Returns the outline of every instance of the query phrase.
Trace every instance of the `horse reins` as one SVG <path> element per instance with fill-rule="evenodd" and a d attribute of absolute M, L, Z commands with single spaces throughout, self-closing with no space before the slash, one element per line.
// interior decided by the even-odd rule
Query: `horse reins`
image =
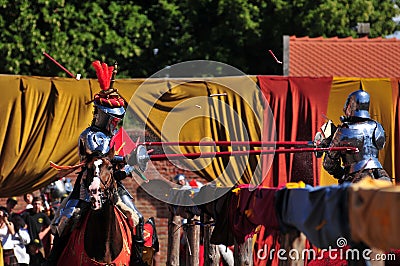
<path fill-rule="evenodd" d="M 113 175 L 111 171 L 107 179 L 104 182 L 100 177 L 101 184 L 102 184 L 104 188 L 104 192 L 101 194 L 102 202 L 103 203 L 108 199 L 109 201 L 116 190 L 115 187 L 112 186 L 113 180 Z M 102 158 L 105 160 L 107 160 L 106 158 Z M 102 160 L 103 162 L 104 164 L 104 161 Z"/>
<path fill-rule="evenodd" d="M 106 201 L 107 200 L 111 200 L 112 196 L 115 192 L 116 191 L 115 187 L 112 186 L 113 180 L 113 175 L 111 171 L 109 175 L 105 181 L 104 181 L 100 178 L 101 172 L 101 165 L 104 164 L 104 160 L 107 160 L 107 158 L 99 158 L 96 160 L 100 160 L 103 162 L 102 163 L 98 165 L 94 164 L 98 169 L 98 175 L 96 174 L 97 169 L 93 169 L 93 178 L 97 176 L 99 178 L 100 182 L 104 189 L 104 191 L 103 192 L 100 185 L 99 191 L 101 202 L 103 205 Z M 86 189 L 89 190 L 89 188 Z"/>

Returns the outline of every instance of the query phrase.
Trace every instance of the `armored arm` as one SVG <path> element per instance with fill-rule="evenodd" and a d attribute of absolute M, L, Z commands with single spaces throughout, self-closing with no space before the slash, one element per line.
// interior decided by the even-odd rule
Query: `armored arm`
<path fill-rule="evenodd" d="M 383 149 L 386 141 L 385 134 L 385 132 L 381 124 L 377 122 L 374 123 L 376 123 L 376 127 L 373 132 L 373 143 L 376 147 L 379 150 Z"/>
<path fill-rule="evenodd" d="M 133 167 L 126 163 L 125 157 L 116 155 L 112 160 L 112 162 L 114 166 L 114 176 L 116 179 L 116 180 L 120 181 L 124 179 L 129 176 L 132 176 Z"/>
<path fill-rule="evenodd" d="M 325 154 L 323 161 L 323 166 L 326 171 L 335 178 L 337 179 L 341 179 L 345 173 L 344 169 L 342 166 L 341 160 L 340 151 L 330 151 Z M 330 147 L 338 147 L 339 145 L 340 136 L 341 132 L 340 128 L 338 128 L 332 138 L 332 140 L 330 144 Z"/>
<path fill-rule="evenodd" d="M 340 179 L 341 179 L 345 173 L 344 169 L 341 165 L 341 161 L 340 158 L 331 158 L 329 154 L 330 153 L 326 153 L 324 158 L 323 165 L 324 169 L 331 175 L 335 177 L 333 178 Z"/>

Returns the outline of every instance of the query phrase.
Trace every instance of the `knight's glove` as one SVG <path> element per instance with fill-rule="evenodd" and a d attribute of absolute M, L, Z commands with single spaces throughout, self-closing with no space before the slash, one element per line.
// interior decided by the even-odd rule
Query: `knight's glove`
<path fill-rule="evenodd" d="M 114 176 L 117 181 L 120 181 L 124 179 L 129 176 L 132 176 L 132 172 L 134 171 L 133 167 L 127 164 L 123 167 L 123 168 L 114 172 Z"/>
<path fill-rule="evenodd" d="M 319 148 L 326 148 L 330 146 L 330 143 L 332 138 L 330 136 L 329 138 L 325 138 L 321 132 L 317 132 L 314 138 L 313 143 L 314 147 Z M 315 154 L 317 158 L 321 158 L 323 156 L 323 152 L 321 151 L 316 151 Z"/>
<path fill-rule="evenodd" d="M 320 129 L 321 131 L 316 133 L 313 143 L 315 147 L 320 148 L 325 148 L 329 147 L 332 141 L 334 133 L 336 132 L 337 128 L 330 119 L 324 124 L 322 125 Z M 323 156 L 323 152 L 315 152 L 315 154 L 317 158 L 321 158 Z"/>

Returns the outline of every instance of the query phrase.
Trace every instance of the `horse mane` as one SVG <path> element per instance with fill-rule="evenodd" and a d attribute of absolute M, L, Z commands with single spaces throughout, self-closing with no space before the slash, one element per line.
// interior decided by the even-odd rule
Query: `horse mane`
<path fill-rule="evenodd" d="M 96 211 L 90 210 L 88 214 L 88 219 L 84 237 L 84 245 L 87 255 L 98 262 L 110 263 L 116 259 L 121 252 L 123 247 L 123 242 L 121 228 L 114 212 L 115 205 L 108 200 L 101 209 Z"/>

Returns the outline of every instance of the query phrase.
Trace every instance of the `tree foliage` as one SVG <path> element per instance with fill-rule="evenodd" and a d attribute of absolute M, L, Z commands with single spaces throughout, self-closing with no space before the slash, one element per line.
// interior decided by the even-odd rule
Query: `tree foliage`
<path fill-rule="evenodd" d="M 398 15 L 397 5 L 400 0 L 293 0 L 289 1 L 283 0 L 168 0 L 115 1 L 15 0 L 0 0 L 0 24 L 2 31 L 0 38 L 0 73 L 9 74 L 51 76 L 68 76 L 60 68 L 43 56 L 43 52 L 47 52 L 73 73 L 80 73 L 85 77 L 94 77 L 94 72 L 90 65 L 92 61 L 98 59 L 111 64 L 116 60 L 119 65 L 119 77 L 147 77 L 169 65 L 190 60 L 213 60 L 229 64 L 249 74 L 282 74 L 282 66 L 275 63 L 267 51 L 271 49 L 282 58 L 282 35 L 338 37 L 357 36 L 357 22 L 369 22 L 371 26 L 370 37 L 384 36 L 392 33 L 398 28 L 392 18 Z"/>

